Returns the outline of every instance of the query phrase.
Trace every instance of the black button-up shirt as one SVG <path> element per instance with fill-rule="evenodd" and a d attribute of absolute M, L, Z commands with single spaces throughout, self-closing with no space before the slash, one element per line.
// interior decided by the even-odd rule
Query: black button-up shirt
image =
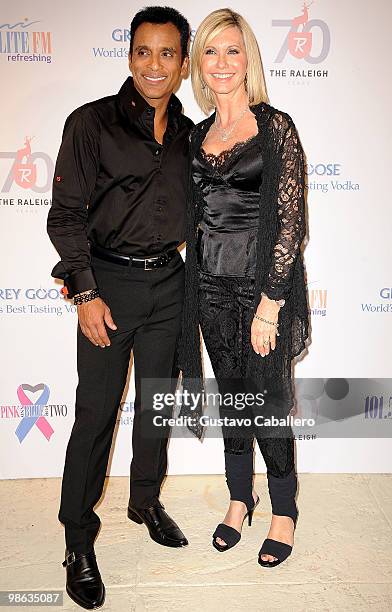
<path fill-rule="evenodd" d="M 177 247 L 184 241 L 187 185 L 189 132 L 194 123 L 181 113 L 181 103 L 175 95 L 171 96 L 168 107 L 168 123 L 162 146 L 154 138 L 154 110 L 135 89 L 132 78 L 128 77 L 118 94 L 88 103 L 77 109 L 67 118 L 54 174 L 52 206 L 48 215 L 47 231 L 62 260 L 53 269 L 52 276 L 64 279 L 70 296 L 97 286 L 91 266 L 89 242 L 122 254 L 140 257 L 152 256 Z"/>

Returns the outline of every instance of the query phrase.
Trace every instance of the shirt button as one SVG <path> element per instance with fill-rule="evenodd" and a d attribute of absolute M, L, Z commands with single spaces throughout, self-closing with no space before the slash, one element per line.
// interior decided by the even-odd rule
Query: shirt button
<path fill-rule="evenodd" d="M 160 154 L 160 150 L 158 148 L 155 152 L 155 155 L 159 155 Z"/>

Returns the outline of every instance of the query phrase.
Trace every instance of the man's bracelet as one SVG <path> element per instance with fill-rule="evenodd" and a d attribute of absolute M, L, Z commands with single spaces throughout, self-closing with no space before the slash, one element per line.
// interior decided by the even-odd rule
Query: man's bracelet
<path fill-rule="evenodd" d="M 74 305 L 80 305 L 87 302 L 91 301 L 99 297 L 100 297 L 99 291 L 97 288 L 78 294 L 77 293 L 74 297 Z"/>

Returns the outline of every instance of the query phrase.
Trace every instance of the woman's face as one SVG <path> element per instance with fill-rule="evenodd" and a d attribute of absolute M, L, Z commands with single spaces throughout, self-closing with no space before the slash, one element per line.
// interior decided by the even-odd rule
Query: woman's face
<path fill-rule="evenodd" d="M 215 95 L 229 94 L 245 87 L 244 82 L 247 69 L 247 57 L 244 43 L 241 31 L 236 26 L 230 26 L 210 40 L 203 52 L 201 65 L 202 79 Z"/>

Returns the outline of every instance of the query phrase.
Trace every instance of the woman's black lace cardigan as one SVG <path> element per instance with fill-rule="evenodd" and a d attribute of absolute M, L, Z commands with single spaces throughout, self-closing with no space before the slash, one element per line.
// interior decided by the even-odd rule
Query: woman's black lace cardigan
<path fill-rule="evenodd" d="M 246 374 L 254 380 L 269 382 L 270 388 L 284 388 L 287 392 L 289 413 L 293 400 L 291 377 L 291 359 L 303 352 L 308 334 L 308 309 L 301 244 L 306 233 L 305 216 L 305 175 L 303 151 L 294 122 L 289 115 L 263 102 L 251 108 L 257 120 L 259 132 L 257 138 L 263 160 L 263 179 L 260 188 L 260 208 L 257 238 L 257 251 L 254 306 L 255 311 L 259 303 L 262 290 L 272 299 L 285 298 L 286 302 L 279 312 L 279 336 L 276 343 L 276 349 L 263 358 L 250 350 Z M 190 171 L 187 211 L 185 277 L 185 292 L 181 336 L 178 347 L 177 365 L 181 371 L 184 388 L 193 393 L 201 393 L 204 388 L 202 366 L 201 341 L 199 326 L 197 250 L 197 227 L 203 213 L 203 196 L 193 181 Z M 190 160 L 200 147 L 215 117 L 214 114 L 193 128 L 190 137 Z M 187 426 L 198 438 L 202 437 L 204 428 L 199 421 L 202 411 L 202 401 L 192 410 L 183 403 L 180 414 L 192 417 Z"/>

